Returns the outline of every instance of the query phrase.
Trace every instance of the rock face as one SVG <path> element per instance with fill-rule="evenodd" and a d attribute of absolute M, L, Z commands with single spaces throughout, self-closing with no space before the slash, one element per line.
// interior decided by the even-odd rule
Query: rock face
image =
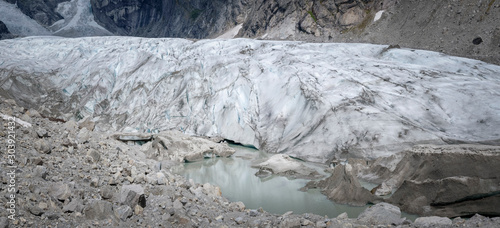
<path fill-rule="evenodd" d="M 125 35 L 151 37 L 173 37 L 196 38 L 207 38 L 218 34 L 236 25 L 238 17 L 244 18 L 244 6 L 248 2 L 241 0 L 235 0 L 230 2 L 219 0 L 212 1 L 200 0 L 192 0 L 180 2 L 175 0 L 155 1 L 134 0 L 130 1 L 107 1 L 91 0 L 94 15 L 98 23 L 115 34 L 120 35 Z"/>
<path fill-rule="evenodd" d="M 259 0 L 254 3 L 250 15 L 253 16 L 247 18 L 240 33 L 244 37 L 261 37 L 265 39 L 316 39 L 325 41 L 337 37 L 341 30 L 359 25 L 366 20 L 372 19 L 365 13 L 368 11 L 376 11 L 382 9 L 382 0 L 364 0 L 342 1 L 335 0 L 322 1 L 318 0 L 310 1 L 269 1 Z"/>
<path fill-rule="evenodd" d="M 6 1 L 12 4 L 16 4 L 19 9 L 25 14 L 36 21 L 40 24 L 47 27 L 53 25 L 57 21 L 63 19 L 63 18 L 56 10 L 59 3 L 63 2 L 67 2 L 70 0 L 8 0 Z"/>
<path fill-rule="evenodd" d="M 9 38 L 10 32 L 5 24 L 1 21 L 0 22 L 0 39 L 4 39 Z"/>
<path fill-rule="evenodd" d="M 38 0 L 21 0 L 19 1 L 0 1 L 0 20 L 3 20 L 7 27 L 13 35 L 10 38 L 21 36 L 43 36 L 50 35 L 68 37 L 95 36 L 100 36 L 113 35 L 111 33 L 96 23 L 92 14 L 92 9 L 90 4 L 90 0 L 50 0 L 46 1 Z"/>
<path fill-rule="evenodd" d="M 499 216 L 500 212 L 497 206 L 500 202 L 500 186 L 499 177 L 500 169 L 498 165 L 500 161 L 500 147 L 494 146 L 466 145 L 457 145 L 439 146 L 426 145 L 415 147 L 411 150 L 402 154 L 380 159 L 375 162 L 372 167 L 364 172 L 364 176 L 377 176 L 372 181 L 383 181 L 397 190 L 388 200 L 390 202 L 401 207 L 405 211 L 422 215 L 436 215 L 449 217 L 464 216 L 470 216 L 476 213 Z"/>
<path fill-rule="evenodd" d="M 342 0 L 286 1 L 267 1 L 261 0 L 255 2 L 250 11 L 252 16 L 247 18 L 240 33 L 241 37 L 314 41 L 319 42 L 364 42 L 384 44 L 399 44 L 404 47 L 432 50 L 465 57 L 479 59 L 500 65 L 500 29 L 494 22 L 500 20 L 500 3 L 496 1 L 487 1 L 463 3 L 451 0 L 429 2 L 424 0 L 414 1 L 379 0 L 354 0 L 346 1 Z"/>

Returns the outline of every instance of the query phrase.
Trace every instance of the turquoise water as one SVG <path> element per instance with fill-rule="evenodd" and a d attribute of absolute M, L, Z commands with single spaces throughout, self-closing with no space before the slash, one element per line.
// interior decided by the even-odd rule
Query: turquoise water
<path fill-rule="evenodd" d="M 267 155 L 254 149 L 231 145 L 237 151 L 231 158 L 211 158 L 198 162 L 186 163 L 183 170 L 178 172 L 188 179 L 192 179 L 195 183 L 210 183 L 219 186 L 222 192 L 222 195 L 232 201 L 241 201 L 250 209 L 256 209 L 260 207 L 271 213 L 282 214 L 288 211 L 292 211 L 296 214 L 312 213 L 332 218 L 344 212 L 348 213 L 349 217 L 356 217 L 367 207 L 356 207 L 338 204 L 333 203 L 317 190 L 311 190 L 304 192 L 299 190 L 310 180 L 297 179 L 291 180 L 287 178 L 279 176 L 273 176 L 263 179 L 253 175 L 259 170 L 251 167 L 251 160 L 267 157 Z M 322 172 L 322 168 L 318 167 L 317 170 Z M 308 164 L 310 167 L 314 165 Z"/>
<path fill-rule="evenodd" d="M 251 167 L 252 161 L 260 160 L 270 156 L 269 155 L 252 148 L 234 145 L 230 146 L 237 151 L 231 158 L 210 158 L 199 162 L 185 163 L 183 168 L 177 172 L 188 179 L 200 184 L 209 183 L 219 186 L 222 192 L 222 195 L 232 201 L 242 201 L 248 209 L 257 209 L 261 207 L 265 210 L 271 213 L 282 214 L 291 210 L 296 214 L 311 213 L 332 218 L 336 217 L 341 213 L 346 212 L 350 218 L 356 218 L 361 212 L 365 210 L 368 206 L 359 207 L 337 204 L 331 201 L 317 189 L 310 190 L 305 192 L 299 190 L 310 180 L 296 179 L 291 180 L 285 177 L 277 176 L 272 176 L 264 178 L 260 178 L 253 175 L 259 170 Z M 312 163 L 303 163 L 309 167 L 314 168 L 326 177 L 328 174 L 323 171 L 325 167 Z M 403 212 L 401 215 L 413 221 L 419 216 L 408 214 Z M 366 182 L 361 183 L 368 188 L 377 186 Z"/>

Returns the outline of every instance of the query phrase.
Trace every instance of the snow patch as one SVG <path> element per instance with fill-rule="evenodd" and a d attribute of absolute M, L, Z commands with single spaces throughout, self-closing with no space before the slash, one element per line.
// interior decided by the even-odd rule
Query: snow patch
<path fill-rule="evenodd" d="M 379 20 L 382 16 L 385 11 L 383 10 L 378 11 L 375 15 L 374 20 L 374 22 L 375 22 Z"/>

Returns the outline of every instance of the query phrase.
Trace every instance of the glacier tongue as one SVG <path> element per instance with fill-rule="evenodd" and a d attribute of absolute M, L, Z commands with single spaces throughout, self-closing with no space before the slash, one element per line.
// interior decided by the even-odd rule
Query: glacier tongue
<path fill-rule="evenodd" d="M 34 37 L 0 41 L 0 92 L 11 96 L 28 105 L 45 104 L 41 108 L 48 112 L 63 111 L 96 116 L 117 130 L 134 128 L 140 131 L 177 129 L 189 134 L 219 136 L 275 153 L 284 153 L 311 161 L 324 162 L 333 157 L 352 156 L 374 157 L 385 156 L 421 142 L 442 143 L 442 138 L 469 141 L 500 140 L 500 67 L 469 59 L 454 57 L 427 51 L 404 49 L 388 49 L 384 46 L 367 44 L 340 44 L 264 41 L 246 39 L 193 41 L 181 39 L 154 39 L 123 37 L 95 37 L 72 39 L 49 37 Z"/>

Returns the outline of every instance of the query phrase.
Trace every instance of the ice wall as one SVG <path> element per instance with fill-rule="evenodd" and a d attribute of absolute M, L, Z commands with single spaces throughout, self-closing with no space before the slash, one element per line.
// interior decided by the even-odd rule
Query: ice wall
<path fill-rule="evenodd" d="M 100 116 L 100 121 L 120 130 L 133 129 L 140 131 L 178 129 L 189 134 L 220 136 L 275 153 L 283 153 L 309 160 L 323 162 L 335 156 L 352 156 L 375 157 L 384 156 L 421 142 L 441 143 L 445 139 L 476 141 L 500 139 L 500 67 L 469 59 L 448 56 L 434 52 L 405 49 L 389 49 L 385 46 L 365 44 L 340 44 L 264 41 L 246 39 L 193 41 L 181 39 L 154 39 L 123 37 L 112 37 L 67 39 L 50 37 L 0 41 L 0 92 L 11 95 L 28 104 L 43 104 L 47 112 L 61 110 L 82 115 Z"/>

